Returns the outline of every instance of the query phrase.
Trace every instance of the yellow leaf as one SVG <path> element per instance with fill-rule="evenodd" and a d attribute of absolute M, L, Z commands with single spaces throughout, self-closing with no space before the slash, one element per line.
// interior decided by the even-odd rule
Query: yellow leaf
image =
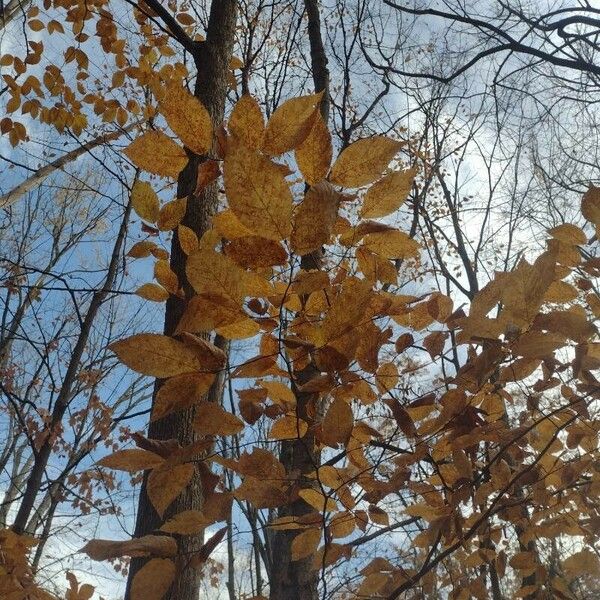
<path fill-rule="evenodd" d="M 158 197 L 156 193 L 148 182 L 137 180 L 134 184 L 131 195 L 131 199 L 133 210 L 144 220 L 153 224 L 157 219 L 160 210 Z"/>
<path fill-rule="evenodd" d="M 265 128 L 263 115 L 260 107 L 257 101 L 250 95 L 244 93 L 236 103 L 231 113 L 228 124 L 229 131 L 232 135 L 236 136 L 248 147 L 255 150 L 260 150 L 262 146 Z"/>
<path fill-rule="evenodd" d="M 100 460 L 97 464 L 108 468 L 130 472 L 134 472 L 153 469 L 164 463 L 164 459 L 158 455 L 152 452 L 138 448 L 120 450 Z"/>
<path fill-rule="evenodd" d="M 169 297 L 169 292 L 159 285 L 154 283 L 146 283 L 141 286 L 137 289 L 135 293 L 142 298 L 150 301 L 157 302 L 165 302 Z"/>
<path fill-rule="evenodd" d="M 169 263 L 165 260 L 158 260 L 154 266 L 154 278 L 167 290 L 173 294 L 178 294 L 179 286 L 177 275 L 171 270 Z"/>
<path fill-rule="evenodd" d="M 130 594 L 131 600 L 162 600 L 169 589 L 175 577 L 176 570 L 175 565 L 170 559 L 160 559 L 156 558 L 149 561 L 135 574 L 132 581 Z"/>
<path fill-rule="evenodd" d="M 147 131 L 132 142 L 124 151 L 125 155 L 138 167 L 153 174 L 176 179 L 187 164 L 188 158 L 183 149 L 164 133 L 157 131 Z"/>
<path fill-rule="evenodd" d="M 336 447 L 338 443 L 345 445 L 348 441 L 352 432 L 354 420 L 352 409 L 350 405 L 344 400 L 340 398 L 335 398 L 329 407 L 322 422 L 322 441 L 329 446 Z"/>
<path fill-rule="evenodd" d="M 299 491 L 298 494 L 305 502 L 320 512 L 331 512 L 339 510 L 336 503 L 332 498 L 324 496 L 321 492 L 311 488 L 307 488 Z"/>
<path fill-rule="evenodd" d="M 284 383 L 277 381 L 260 381 L 259 384 L 262 388 L 266 390 L 271 401 L 282 406 L 292 408 L 296 405 L 296 398 L 292 390 Z"/>
<path fill-rule="evenodd" d="M 361 217 L 366 218 L 374 218 L 386 216 L 394 212 L 403 204 L 411 190 L 415 176 L 417 172 L 416 168 L 412 168 L 405 171 L 397 171 L 385 176 L 370 187 L 365 196 L 361 212 Z"/>
<path fill-rule="evenodd" d="M 351 188 L 361 187 L 370 183 L 379 178 L 392 159 L 404 144 L 384 136 L 378 135 L 356 141 L 345 149 L 335 161 L 330 176 L 330 180 L 333 184 Z"/>
<path fill-rule="evenodd" d="M 194 464 L 169 465 L 152 470 L 148 476 L 147 485 L 147 493 L 150 500 L 156 511 L 161 517 L 166 509 L 181 493 L 189 483 L 194 475 L 195 469 Z"/>
<path fill-rule="evenodd" d="M 299 168 L 304 178 L 309 185 L 315 185 L 325 178 L 329 170 L 331 163 L 333 151 L 330 132 L 321 115 L 318 112 L 312 128 L 306 139 L 295 149 L 295 158 Z"/>
<path fill-rule="evenodd" d="M 317 528 L 311 528 L 300 533 L 294 537 L 291 546 L 291 560 L 296 561 L 311 555 L 316 551 L 321 537 L 321 530 Z"/>
<path fill-rule="evenodd" d="M 371 233 L 365 236 L 363 243 L 365 248 L 383 257 L 393 259 L 403 259 L 417 257 L 419 250 L 419 244 L 403 232 L 396 230 L 390 230 L 381 232 Z"/>
<path fill-rule="evenodd" d="M 143 333 L 112 343 L 109 347 L 125 365 L 137 372 L 154 377 L 165 378 L 201 370 L 201 365 L 198 356 L 193 349 L 189 348 L 180 342 L 170 337 L 158 334 Z"/>
<path fill-rule="evenodd" d="M 307 423 L 303 420 L 296 417 L 295 414 L 290 414 L 282 417 L 275 421 L 268 435 L 268 439 L 274 439 L 278 440 L 289 439 L 299 439 L 305 436 L 308 429 Z"/>
<path fill-rule="evenodd" d="M 148 241 L 142 241 L 134 244 L 131 248 L 127 253 L 127 256 L 134 258 L 144 258 L 150 256 L 157 247 L 155 243 Z"/>
<path fill-rule="evenodd" d="M 321 182 L 308 190 L 301 204 L 296 207 L 291 241 L 292 250 L 300 255 L 305 255 L 320 248 L 324 245 L 331 242 L 331 235 L 337 218 L 340 196 L 328 182 Z"/>
<path fill-rule="evenodd" d="M 565 345 L 565 336 L 554 333 L 545 333 L 538 331 L 529 331 L 520 335 L 518 339 L 512 344 L 512 351 L 515 356 L 522 356 L 525 358 L 543 358 L 551 355 L 553 351 Z"/>
<path fill-rule="evenodd" d="M 264 137 L 263 149 L 267 154 L 278 155 L 297 148 L 306 138 L 312 129 L 318 110 L 319 105 L 323 92 L 316 94 L 289 99 L 277 108 L 269 120 Z"/>
<path fill-rule="evenodd" d="M 174 229 L 179 225 L 185 214 L 187 203 L 187 199 L 183 198 L 181 199 L 176 199 L 164 205 L 160 211 L 157 220 L 157 226 L 160 231 L 168 231 Z"/>
<path fill-rule="evenodd" d="M 292 199 L 291 191 L 279 168 L 265 157 L 237 142 L 229 149 L 224 162 L 224 177 L 225 189 L 230 207 L 242 223 L 257 235 L 278 241 L 288 237 L 291 229 Z"/>
<path fill-rule="evenodd" d="M 195 431 L 204 436 L 209 435 L 217 435 L 221 436 L 234 435 L 240 432 L 244 428 L 244 423 L 236 416 L 226 411 L 219 405 L 213 402 L 202 402 L 197 406 L 194 427 Z"/>
<path fill-rule="evenodd" d="M 198 238 L 195 232 L 190 228 L 184 225 L 180 224 L 177 228 L 177 233 L 180 246 L 185 255 L 189 255 L 198 249 Z"/>
<path fill-rule="evenodd" d="M 129 540 L 121 541 L 95 539 L 88 542 L 80 551 L 86 553 L 92 560 L 101 561 L 124 556 L 137 557 L 152 555 L 157 556 L 167 557 L 176 555 L 178 551 L 177 544 L 174 538 L 170 536 L 154 535 L 149 535 Z"/>
<path fill-rule="evenodd" d="M 209 113 L 200 101 L 179 84 L 175 83 L 167 86 L 164 99 L 160 104 L 160 109 L 173 132 L 180 138 L 184 145 L 197 154 L 206 154 L 212 146 L 212 123 Z"/>
<path fill-rule="evenodd" d="M 155 420 L 161 418 L 174 411 L 187 408 L 201 401 L 203 397 L 209 390 L 215 378 L 215 373 L 189 373 L 168 378 L 161 386 L 156 395 L 152 413 L 151 420 Z"/>

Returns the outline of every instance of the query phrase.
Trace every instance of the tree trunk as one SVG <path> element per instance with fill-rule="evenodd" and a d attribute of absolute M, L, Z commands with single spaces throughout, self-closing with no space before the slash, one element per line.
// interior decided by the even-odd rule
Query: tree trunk
<path fill-rule="evenodd" d="M 318 581 L 319 571 L 313 567 L 313 556 L 297 561 L 291 561 L 291 544 L 298 531 L 290 530 L 275 531 L 272 547 L 272 564 L 270 588 L 270 600 L 277 600 L 318 600 Z M 311 65 L 315 92 L 325 91 L 320 108 L 325 123 L 329 118 L 329 73 L 327 67 L 327 60 L 322 39 L 318 4 L 317 0 L 305 0 L 305 7 L 308 18 L 308 31 L 311 53 Z M 310 432 L 300 440 L 282 442 L 280 460 L 288 473 L 297 472 L 302 477 L 314 471 L 318 466 L 320 459 L 320 453 L 316 451 L 314 437 Z M 309 408 L 319 401 L 319 394 L 296 393 L 297 416 L 310 424 L 312 419 L 308 416 Z M 299 517 L 314 510 L 303 500 L 299 498 L 292 503 L 279 509 L 279 517 L 292 516 Z M 321 267 L 322 251 L 318 251 L 301 258 L 302 269 L 315 269 Z M 307 381 L 319 372 L 311 362 L 302 372 L 296 374 L 296 381 L 300 384 Z"/>
<path fill-rule="evenodd" d="M 206 39 L 195 47 L 194 58 L 198 73 L 194 92 L 210 113 L 215 128 L 222 124 L 228 83 L 227 77 L 234 41 L 237 11 L 237 2 L 233 0 L 216 0 L 212 1 Z M 204 188 L 199 195 L 194 195 L 198 165 L 206 158 L 191 154 L 189 163 L 179 176 L 177 198 L 188 197 L 186 213 L 182 223 L 190 228 L 200 237 L 209 229 L 212 217 L 218 206 L 218 188 L 216 182 Z M 193 429 L 194 407 L 167 416 L 150 424 L 148 432 L 149 438 L 158 440 L 177 439 L 183 447 L 197 440 Z M 180 571 L 167 597 L 173 600 L 198 600 L 201 574 L 197 569 L 188 568 Z M 135 533 L 136 537 L 148 534 L 159 528 L 162 521 L 151 504 L 146 493 L 146 479 L 141 488 Z M 203 499 L 200 479 L 197 474 L 191 483 L 166 511 L 164 518 L 185 510 L 201 509 Z M 176 235 L 174 235 L 171 250 L 171 268 L 176 273 L 188 299 L 193 293 L 185 274 L 186 255 L 181 249 Z M 167 336 L 173 334 L 185 308 L 186 300 L 171 296 L 166 305 L 164 331 Z M 181 537 L 178 541 L 180 554 L 188 559 L 202 547 L 203 535 Z M 127 586 L 126 599 L 130 597 L 131 583 L 135 575 L 144 564 L 145 559 L 132 560 Z M 218 400 L 222 391 L 220 380 L 209 392 L 207 399 L 211 401 Z M 161 384 L 158 380 L 155 387 L 155 394 Z"/>

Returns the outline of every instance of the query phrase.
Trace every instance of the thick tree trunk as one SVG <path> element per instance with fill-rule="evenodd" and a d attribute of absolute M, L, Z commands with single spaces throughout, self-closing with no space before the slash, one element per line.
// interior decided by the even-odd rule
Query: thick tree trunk
<path fill-rule="evenodd" d="M 236 26 L 237 4 L 234 0 L 213 0 L 211 8 L 206 40 L 195 47 L 194 56 L 198 74 L 194 93 L 202 102 L 209 112 L 215 127 L 220 126 L 223 120 L 228 81 L 227 75 L 233 47 Z M 186 213 L 182 222 L 193 230 L 200 237 L 210 226 L 211 218 L 218 206 L 218 189 L 216 183 L 205 187 L 199 195 L 194 195 L 198 166 L 204 158 L 192 154 L 188 165 L 180 175 L 178 183 L 177 197 L 188 197 Z M 169 415 L 150 424 L 148 434 L 151 439 L 177 439 L 181 445 L 187 445 L 195 441 L 196 435 L 193 429 L 194 408 Z M 187 568 L 179 572 L 168 597 L 172 600 L 198 600 L 201 574 L 195 569 Z M 159 528 L 162 521 L 148 500 L 144 481 L 140 495 L 135 535 L 143 536 Z M 188 487 L 172 504 L 166 512 L 164 518 L 182 511 L 201 508 L 203 500 L 200 478 L 196 476 Z M 193 293 L 186 278 L 185 269 L 186 255 L 182 252 L 176 234 L 172 242 L 171 255 L 171 267 L 178 276 L 188 299 Z M 184 311 L 186 300 L 171 296 L 166 305 L 164 333 L 169 335 L 173 333 Z M 178 542 L 181 555 L 189 558 L 200 549 L 203 543 L 203 535 L 182 537 Z M 145 561 L 138 558 L 131 563 L 126 595 L 129 599 L 131 581 Z M 208 394 L 208 400 L 218 401 L 222 392 L 222 382 L 218 381 Z M 157 380 L 155 392 L 160 384 Z"/>
<path fill-rule="evenodd" d="M 290 530 L 275 531 L 272 547 L 272 566 L 270 586 L 270 600 L 318 600 L 318 582 L 319 570 L 314 568 L 312 556 L 296 561 L 291 561 L 291 544 L 298 531 Z M 308 19 L 308 31 L 311 53 L 311 65 L 315 92 L 324 91 L 320 112 L 327 123 L 329 112 L 329 75 L 326 56 L 322 39 L 318 0 L 305 0 L 305 6 Z M 282 442 L 280 460 L 288 473 L 297 472 L 302 477 L 314 471 L 318 466 L 320 459 L 320 453 L 316 451 L 314 436 L 309 433 L 300 440 Z M 310 424 L 312 419 L 308 416 L 309 410 L 319 399 L 318 394 L 296 393 L 297 416 Z M 279 510 L 279 516 L 293 516 L 298 517 L 313 511 L 311 507 L 300 498 Z M 314 269 L 321 267 L 322 251 L 302 257 L 302 269 Z M 301 372 L 296 374 L 296 381 L 301 384 L 312 378 L 318 371 L 314 365 L 310 364 Z"/>

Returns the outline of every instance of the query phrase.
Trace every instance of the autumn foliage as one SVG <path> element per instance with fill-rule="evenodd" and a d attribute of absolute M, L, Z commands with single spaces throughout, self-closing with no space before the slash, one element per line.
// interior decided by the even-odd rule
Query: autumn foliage
<path fill-rule="evenodd" d="M 423 175 L 414 141 L 398 135 L 372 135 L 355 141 L 338 153 L 320 111 L 322 93 L 286 99 L 267 119 L 255 97 L 242 95 L 219 128 L 176 71 L 153 72 L 149 59 L 132 74 L 147 85 L 156 101 L 123 154 L 140 171 L 130 191 L 131 207 L 153 235 L 127 249 L 128 261 L 145 261 L 154 277 L 135 292 L 149 303 L 180 297 L 186 305 L 174 335 L 138 331 L 109 345 L 119 361 L 137 373 L 159 380 L 150 418 L 153 422 L 193 406 L 195 441 L 189 445 L 133 434 L 126 445 L 98 461 L 101 472 L 121 471 L 145 476 L 148 497 L 160 518 L 197 476 L 202 480 L 203 507 L 168 516 L 153 534 L 126 540 L 90 539 L 81 551 L 97 562 L 129 557 L 147 559 L 132 581 L 131 600 L 160 600 L 184 569 L 201 569 L 224 536 L 235 501 L 268 512 L 270 532 L 292 534 L 291 558 L 324 575 L 353 559 L 369 524 L 391 533 L 399 521 L 416 524 L 409 534 L 413 557 L 374 556 L 355 562 L 361 576 L 348 582 L 339 598 L 401 598 L 406 593 L 451 593 L 453 598 L 486 598 L 486 569 L 519 579 L 515 597 L 574 598 L 569 581 L 600 568 L 598 557 L 588 549 L 598 534 L 598 418 L 600 347 L 595 321 L 600 315 L 600 299 L 594 287 L 600 264 L 589 251 L 600 227 L 600 189 L 592 186 L 581 201 L 586 230 L 567 222 L 549 230 L 545 250 L 536 257 L 522 258 L 511 272 L 499 272 L 464 306 L 440 292 L 422 292 L 416 282 L 399 291 L 399 277 L 418 267 L 428 241 L 419 242 L 393 218 Z M 16 600 L 53 597 L 36 585 L 26 557 L 36 539 L 7 530 L 0 532 L 0 596 Z M 217 181 L 222 193 L 210 229 L 200 237 L 181 220 L 204 187 Z M 195 194 L 165 201 L 159 191 L 182 172 L 193 154 L 201 155 Z M 557 538 L 578 540 L 579 548 L 551 569 L 541 561 L 535 545 Z M 314 460 L 310 471 L 287 470 L 279 451 L 282 443 L 303 445 Z M 236 406 L 207 400 L 208 391 L 223 372 L 235 386 Z M 161 241 L 173 235 L 185 255 L 186 286 L 178 279 Z M 179 541 L 217 524 L 221 528 L 192 556 L 180 554 Z M 94 590 L 68 572 L 67 600 L 90 599 Z M 15 144 L 23 137 L 18 122 L 4 119 L 2 127 Z M 455 353 L 461 369 L 450 375 L 443 368 L 446 353 Z M 250 440 L 238 456 L 220 451 L 234 440 Z M 76 132 L 83 114 L 69 108 L 64 123 Z M 230 353 L 214 337 L 236 343 L 243 340 L 245 351 Z M 64 86 L 59 72 L 46 71 L 46 87 Z M 8 82 L 14 103 L 21 106 L 22 83 Z M 300 501 L 305 509 L 301 516 L 286 513 L 285 507 Z M 106 47 L 119 58 L 118 42 L 111 43 L 106 21 Z M 389 501 L 400 493 L 411 500 L 400 508 Z M 234 486 L 225 487 L 222 473 L 231 473 Z M 33 100 L 28 109 L 50 118 Z M 74 47 L 71 60 L 85 61 Z M 37 27 L 33 11 L 27 26 Z M 127 120 L 117 107 L 114 118 Z"/>

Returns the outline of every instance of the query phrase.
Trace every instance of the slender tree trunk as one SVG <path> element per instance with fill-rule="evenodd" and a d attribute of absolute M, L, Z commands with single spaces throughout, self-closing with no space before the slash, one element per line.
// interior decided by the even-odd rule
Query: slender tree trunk
<path fill-rule="evenodd" d="M 53 434 L 61 423 L 71 400 L 72 387 L 76 381 L 81 359 L 86 348 L 93 324 L 101 307 L 114 284 L 126 235 L 131 209 L 131 203 L 127 204 L 112 253 L 106 277 L 102 289 L 94 293 L 82 325 L 81 330 L 69 362 L 61 388 L 53 408 L 48 437 L 38 449 L 33 449 L 34 460 L 32 469 L 28 477 L 25 491 L 14 522 L 12 528 L 15 533 L 22 534 L 25 530 L 33 509 L 53 447 Z"/>
<path fill-rule="evenodd" d="M 195 47 L 194 58 L 198 73 L 194 92 L 210 113 L 214 127 L 220 126 L 223 120 L 228 81 L 227 75 L 234 43 L 237 12 L 237 2 L 233 0 L 213 0 L 211 7 L 206 39 Z M 188 197 L 186 213 L 182 222 L 189 227 L 200 237 L 210 226 L 211 218 L 218 206 L 218 188 L 216 183 L 205 187 L 199 195 L 194 195 L 198 165 L 206 158 L 191 154 L 189 163 L 179 176 L 177 197 Z M 196 435 L 193 429 L 194 407 L 167 416 L 150 424 L 148 434 L 151 439 L 176 439 L 183 445 L 188 445 L 196 440 Z M 179 572 L 168 596 L 171 600 L 198 600 L 201 574 L 197 569 L 188 568 Z M 144 480 L 140 496 L 135 535 L 140 536 L 150 533 L 160 527 L 162 521 L 152 506 L 146 494 L 146 480 Z M 191 483 L 166 511 L 165 518 L 182 511 L 201 508 L 203 500 L 200 478 L 196 476 Z M 171 249 L 171 268 L 177 275 L 188 299 L 193 293 L 185 274 L 186 254 L 182 251 L 175 234 Z M 164 328 L 164 334 L 172 335 L 185 309 L 186 300 L 171 296 L 166 305 Z M 200 549 L 203 543 L 203 535 L 181 537 L 178 541 L 181 555 L 189 558 Z M 133 578 L 146 561 L 137 558 L 131 564 L 125 599 L 130 598 L 130 589 Z M 208 400 L 217 401 L 222 393 L 222 382 L 218 381 L 208 394 Z M 155 387 L 155 394 L 161 384 L 158 380 Z"/>
<path fill-rule="evenodd" d="M 318 569 L 313 568 L 313 556 L 297 561 L 291 561 L 291 544 L 297 532 L 293 530 L 275 531 L 272 547 L 272 564 L 270 588 L 270 600 L 318 600 Z M 311 65 L 315 92 L 325 91 L 321 106 L 321 113 L 326 123 L 328 119 L 329 109 L 329 73 L 327 67 L 327 60 L 322 39 L 319 10 L 317 0 L 305 0 L 305 6 L 308 19 L 308 31 L 311 53 Z M 320 453 L 316 451 L 314 436 L 310 433 L 300 440 L 282 442 L 280 460 L 288 473 L 297 472 L 302 477 L 314 471 L 320 460 Z M 297 416 L 310 424 L 309 408 L 319 401 L 319 394 L 296 393 Z M 279 516 L 293 516 L 298 517 L 314 511 L 303 499 L 299 498 L 292 503 L 279 509 Z M 303 270 L 321 268 L 322 250 L 312 254 L 302 257 L 301 262 Z M 301 384 L 311 379 L 318 371 L 311 362 L 305 369 L 295 375 L 297 382 Z"/>

